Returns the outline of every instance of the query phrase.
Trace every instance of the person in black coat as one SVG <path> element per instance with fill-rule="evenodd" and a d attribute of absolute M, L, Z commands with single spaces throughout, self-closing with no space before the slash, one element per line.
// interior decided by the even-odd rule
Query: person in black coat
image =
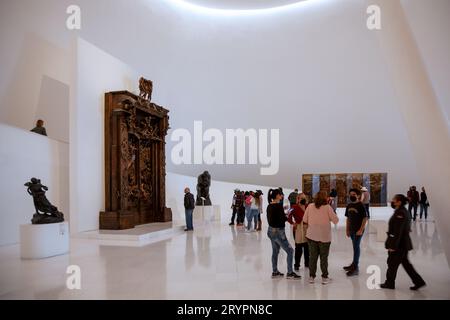
<path fill-rule="evenodd" d="M 194 197 L 192 193 L 190 193 L 190 189 L 186 187 L 184 191 L 185 195 L 184 198 L 185 216 L 186 222 L 186 226 L 185 231 L 193 231 L 193 211 L 195 207 L 195 202 Z"/>
<path fill-rule="evenodd" d="M 424 212 L 425 215 L 425 220 L 427 220 L 428 212 L 428 207 L 429 205 L 426 192 L 424 187 L 422 187 L 422 191 L 420 194 L 420 203 L 419 201 L 420 207 L 420 218 L 421 220 Z"/>
<path fill-rule="evenodd" d="M 387 258 L 388 269 L 386 275 L 386 282 L 380 285 L 381 288 L 390 289 L 395 289 L 395 281 L 399 265 L 401 264 L 415 285 L 409 288 L 412 290 L 417 290 L 426 285 L 425 281 L 422 278 L 416 271 L 408 259 L 408 251 L 413 250 L 412 242 L 409 234 L 410 232 L 411 218 L 405 207 L 408 200 L 404 195 L 396 194 L 392 200 L 391 207 L 395 210 L 389 221 L 388 235 L 385 246 L 388 251 L 388 260 Z"/>

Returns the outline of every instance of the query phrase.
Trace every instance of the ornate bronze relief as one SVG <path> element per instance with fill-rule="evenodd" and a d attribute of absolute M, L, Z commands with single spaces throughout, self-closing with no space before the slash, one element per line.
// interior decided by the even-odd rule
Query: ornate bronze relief
<path fill-rule="evenodd" d="M 171 220 L 171 212 L 165 205 L 165 137 L 169 128 L 168 123 L 168 111 L 162 107 L 150 102 L 153 85 L 150 81 L 140 79 L 141 95 L 137 96 L 127 91 L 111 92 L 105 94 L 105 174 L 106 196 L 105 211 L 100 213 L 100 229 L 124 229 L 133 227 L 138 224 Z"/>

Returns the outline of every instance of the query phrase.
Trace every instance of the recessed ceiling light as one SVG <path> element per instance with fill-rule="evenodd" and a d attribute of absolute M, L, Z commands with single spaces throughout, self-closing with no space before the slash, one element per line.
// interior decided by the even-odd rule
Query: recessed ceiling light
<path fill-rule="evenodd" d="M 308 3 L 320 1 L 320 0 L 311 1 L 313 0 L 165 0 L 172 4 L 191 11 L 205 14 L 228 15 L 248 15 L 266 13 L 270 13 L 292 9 L 299 7 Z"/>

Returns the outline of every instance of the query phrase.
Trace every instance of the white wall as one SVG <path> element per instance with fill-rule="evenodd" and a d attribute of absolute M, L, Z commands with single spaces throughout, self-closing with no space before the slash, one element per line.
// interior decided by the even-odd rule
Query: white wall
<path fill-rule="evenodd" d="M 46 195 L 50 202 L 63 212 L 66 220 L 70 221 L 69 210 L 69 170 L 68 166 L 69 150 L 68 144 L 58 141 L 18 128 L 3 124 L 0 124 L 0 176 L 0 201 L 2 208 L 0 215 L 0 245 L 17 243 L 19 239 L 19 225 L 31 223 L 31 219 L 35 211 L 32 197 L 27 193 L 24 184 L 33 177 L 39 178 L 49 189 Z"/>
<path fill-rule="evenodd" d="M 428 76 L 425 66 L 410 29 L 399 0 L 376 0 L 377 4 L 381 6 L 385 12 L 383 29 L 377 33 L 382 51 L 391 75 L 393 87 L 397 93 L 398 105 L 402 113 L 403 119 L 409 135 L 416 162 L 421 174 L 423 183 L 428 192 L 430 204 L 437 221 L 437 226 L 443 246 L 446 252 L 448 262 L 450 267 L 450 218 L 449 214 L 450 208 L 450 199 L 447 193 L 450 181 L 450 139 L 448 123 L 443 114 Z"/>
<path fill-rule="evenodd" d="M 70 39 L 77 34 L 154 80 L 154 100 L 170 109 L 171 128 L 191 128 L 194 120 L 203 120 L 205 127 L 226 128 L 281 128 L 281 169 L 277 176 L 260 176 L 258 166 L 216 166 L 209 169 L 217 180 L 237 182 L 243 181 L 263 185 L 287 185 L 293 187 L 299 184 L 302 173 L 321 172 L 389 172 L 389 193 L 404 192 L 405 186 L 420 183 L 406 132 L 403 126 L 385 64 L 374 35 L 365 28 L 366 2 L 361 0 L 321 0 L 307 1 L 293 9 L 253 15 L 210 15 L 185 9 L 165 0 L 137 0 L 131 6 L 125 1 L 98 0 L 78 2 L 82 10 L 82 27 L 80 31 L 70 31 L 65 28 L 65 10 L 71 0 L 44 0 L 37 2 L 19 0 L 1 2 L 1 40 L 10 45 L 0 48 L 0 62 L 6 71 L 0 75 L 0 92 L 8 92 L 8 83 L 13 76 L 17 55 L 21 50 L 21 38 L 30 32 L 70 52 Z M 173 172 L 195 176 L 204 170 L 204 165 L 174 166 L 168 157 L 168 169 Z M 437 42 L 443 35 L 436 35 Z M 294 136 L 299 141 L 293 144 Z"/>
<path fill-rule="evenodd" d="M 100 211 L 104 210 L 104 120 L 104 94 L 109 91 L 124 90 L 134 91 L 138 76 L 135 72 L 122 62 L 80 38 L 76 40 L 75 48 L 76 56 L 74 62 L 75 74 L 75 96 L 71 104 L 70 153 L 70 165 L 71 188 L 70 192 L 71 204 L 71 211 L 77 219 L 72 219 L 71 228 L 72 232 L 77 232 L 98 229 Z"/>
<path fill-rule="evenodd" d="M 6 32 L 9 28 L 1 28 L 0 34 L 3 42 L 9 44 L 2 46 L 1 64 L 2 74 L 0 96 L 0 122 L 8 124 L 29 130 L 35 126 L 37 119 L 43 119 L 49 137 L 64 142 L 69 142 L 69 92 L 70 64 L 69 55 L 67 51 L 31 32 L 14 34 L 18 39 L 9 39 L 13 35 Z M 19 41 L 18 46 L 13 45 Z"/>
<path fill-rule="evenodd" d="M 446 0 L 434 0 L 430 1 L 418 0 L 402 0 L 401 2 L 405 12 L 409 27 L 414 37 L 414 41 L 419 51 L 423 63 L 430 82 L 434 90 L 439 106 L 444 113 L 450 128 L 450 89 L 450 57 L 450 41 L 448 37 L 443 38 L 441 35 L 450 29 L 450 1 Z"/>

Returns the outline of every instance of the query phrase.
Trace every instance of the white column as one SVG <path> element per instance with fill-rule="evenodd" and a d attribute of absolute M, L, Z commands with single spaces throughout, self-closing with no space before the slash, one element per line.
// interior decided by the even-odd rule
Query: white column
<path fill-rule="evenodd" d="M 403 116 L 404 123 L 398 123 L 399 127 L 405 124 L 415 159 L 399 159 L 400 162 L 416 161 L 417 168 L 427 192 L 440 237 L 450 267 L 450 196 L 448 192 L 450 185 L 450 138 L 449 129 L 443 113 L 438 103 L 423 62 L 409 26 L 402 6 L 399 0 L 368 0 L 367 5 L 375 4 L 381 7 L 381 30 L 371 31 L 377 33 L 380 46 L 388 67 L 396 94 L 399 109 Z M 442 38 L 446 37 L 446 30 L 442 30 Z M 394 157 L 397 155 L 393 154 L 388 156 Z"/>

